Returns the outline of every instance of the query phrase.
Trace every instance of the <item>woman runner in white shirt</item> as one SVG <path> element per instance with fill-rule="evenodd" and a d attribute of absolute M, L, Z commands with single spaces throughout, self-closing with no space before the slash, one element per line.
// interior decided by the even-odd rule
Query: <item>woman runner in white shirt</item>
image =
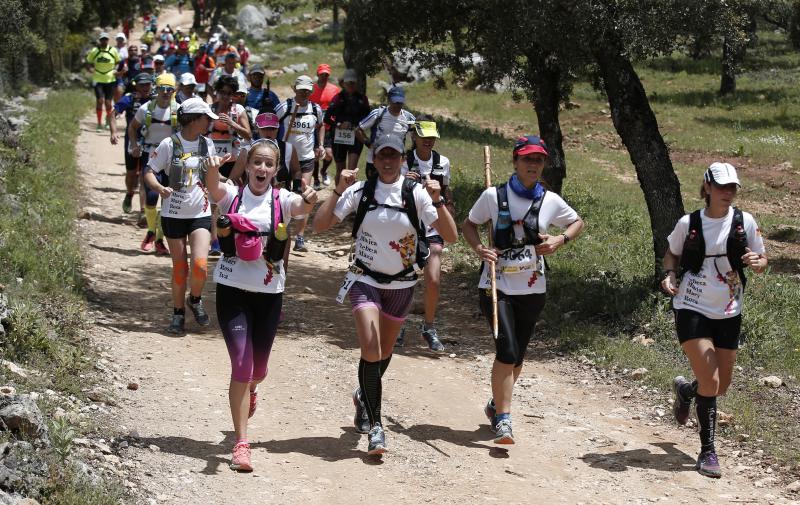
<path fill-rule="evenodd" d="M 749 268 L 758 273 L 768 268 L 764 245 L 758 226 L 752 216 L 732 206 L 740 183 L 735 169 L 731 164 L 716 162 L 706 170 L 700 196 L 705 199 L 706 207 L 682 217 L 668 238 L 669 246 L 663 262 L 666 275 L 660 286 L 672 296 L 678 339 L 696 377 L 691 383 L 682 376 L 676 377 L 673 383 L 674 396 L 673 413 L 678 423 L 685 425 L 689 417 L 692 398 L 696 401 L 697 416 L 700 429 L 701 448 L 696 467 L 700 474 L 714 478 L 722 477 L 714 444 L 716 421 L 716 397 L 725 394 L 731 382 L 739 341 L 745 279 L 744 269 Z"/>

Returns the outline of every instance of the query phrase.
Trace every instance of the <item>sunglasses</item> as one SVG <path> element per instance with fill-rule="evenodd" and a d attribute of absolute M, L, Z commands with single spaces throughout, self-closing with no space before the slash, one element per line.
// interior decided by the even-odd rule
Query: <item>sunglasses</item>
<path fill-rule="evenodd" d="M 162 86 L 157 86 L 156 90 L 161 93 L 171 93 L 175 91 L 175 88 L 170 86 Z"/>

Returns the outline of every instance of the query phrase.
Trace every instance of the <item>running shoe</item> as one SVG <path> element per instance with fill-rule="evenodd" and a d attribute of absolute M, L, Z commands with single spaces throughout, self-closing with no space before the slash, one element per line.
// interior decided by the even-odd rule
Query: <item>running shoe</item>
<path fill-rule="evenodd" d="M 721 478 L 721 470 L 716 453 L 713 451 L 707 451 L 709 452 L 704 452 L 699 455 L 696 466 L 696 470 L 702 475 L 713 478 Z"/>
<path fill-rule="evenodd" d="M 187 304 L 192 312 L 197 323 L 201 326 L 210 326 L 210 320 L 208 315 L 203 306 L 202 299 L 196 303 L 192 303 L 188 298 L 187 300 Z"/>
<path fill-rule="evenodd" d="M 173 334 L 180 334 L 184 333 L 185 319 L 185 314 L 173 314 L 171 322 L 168 331 Z"/>
<path fill-rule="evenodd" d="M 384 431 L 380 423 L 376 423 L 370 430 L 368 436 L 369 441 L 368 444 L 368 455 L 381 455 L 387 452 Z"/>
<path fill-rule="evenodd" d="M 222 252 L 218 240 L 213 240 L 211 244 L 209 252 L 209 256 L 218 256 L 222 255 Z"/>
<path fill-rule="evenodd" d="M 322 183 L 325 186 L 329 186 L 331 182 L 331 180 L 327 174 L 325 174 L 323 178 Z"/>
<path fill-rule="evenodd" d="M 293 250 L 297 252 L 308 252 L 303 236 L 299 235 L 297 235 L 295 240 L 295 244 Z"/>
<path fill-rule="evenodd" d="M 147 226 L 147 222 L 146 217 L 143 212 L 140 211 L 138 220 L 137 221 L 137 226 L 140 228 L 146 228 Z"/>
<path fill-rule="evenodd" d="M 360 387 L 356 387 L 353 392 L 352 397 L 353 403 L 355 407 L 354 424 L 356 433 L 366 434 L 370 432 L 370 424 L 366 408 L 360 397 L 361 392 Z"/>
<path fill-rule="evenodd" d="M 151 231 L 148 231 L 145 237 L 140 246 L 141 251 L 146 252 L 151 252 L 154 247 L 155 236 L 155 232 Z"/>
<path fill-rule="evenodd" d="M 156 255 L 169 255 L 169 251 L 164 242 L 163 239 L 159 239 L 155 241 L 154 246 Z"/>
<path fill-rule="evenodd" d="M 99 123 L 96 127 L 96 133 L 101 133 L 103 132 L 103 128 L 101 124 L 100 126 Z"/>
<path fill-rule="evenodd" d="M 484 408 L 484 413 L 487 418 L 490 422 L 490 427 L 493 431 L 494 429 L 496 413 L 496 407 L 493 398 L 490 398 Z"/>
<path fill-rule="evenodd" d="M 680 391 L 681 386 L 689 382 L 682 376 L 676 376 L 673 382 L 674 400 L 672 411 L 675 419 L 680 425 L 685 425 L 689 419 L 690 413 L 691 400 L 686 400 L 683 396 Z"/>
<path fill-rule="evenodd" d="M 251 418 L 257 410 L 257 397 L 258 393 L 256 389 L 255 391 L 250 391 L 249 403 L 249 407 L 248 418 Z"/>
<path fill-rule="evenodd" d="M 444 351 L 444 346 L 440 340 L 437 333 L 436 328 L 431 328 L 425 329 L 423 324 L 422 337 L 426 342 L 430 350 L 438 352 Z"/>
<path fill-rule="evenodd" d="M 404 347 L 405 326 L 402 326 L 394 345 L 396 347 Z"/>
<path fill-rule="evenodd" d="M 510 418 L 504 418 L 499 420 L 495 426 L 495 434 L 494 443 L 499 444 L 515 444 L 514 439 L 512 431 L 512 424 Z"/>
<path fill-rule="evenodd" d="M 126 194 L 123 201 L 122 206 L 123 213 L 127 214 L 131 212 L 132 208 L 132 201 L 133 195 L 131 194 Z"/>
<path fill-rule="evenodd" d="M 243 441 L 237 442 L 233 449 L 232 457 L 230 465 L 230 469 L 240 472 L 252 472 L 253 469 L 251 461 L 251 453 L 249 443 Z"/>
<path fill-rule="evenodd" d="M 315 191 L 319 191 L 321 188 L 321 184 L 319 180 L 313 182 L 313 188 Z"/>

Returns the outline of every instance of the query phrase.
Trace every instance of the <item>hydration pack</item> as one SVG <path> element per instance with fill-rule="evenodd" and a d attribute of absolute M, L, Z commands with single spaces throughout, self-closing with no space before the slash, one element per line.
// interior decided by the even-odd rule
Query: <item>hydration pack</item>
<path fill-rule="evenodd" d="M 198 153 L 185 151 L 180 138 L 174 134 L 171 137 L 173 144 L 172 155 L 168 174 L 169 182 L 169 186 L 175 190 L 180 190 L 191 184 L 192 176 L 192 170 L 186 170 L 186 160 L 193 156 L 198 155 L 202 158 L 208 157 L 208 147 L 206 138 L 202 135 L 198 137 L 199 147 Z M 200 183 L 205 183 L 205 167 L 202 164 L 198 166 Z"/>
<path fill-rule="evenodd" d="M 170 124 L 175 131 L 178 127 L 177 113 L 179 106 L 173 97 L 170 103 L 170 122 L 153 119 L 154 112 L 157 106 L 157 102 L 154 98 L 147 103 L 144 127 L 145 132 L 148 130 L 153 122 L 161 124 Z"/>
<path fill-rule="evenodd" d="M 508 201 L 508 188 L 507 184 L 496 186 L 498 206 L 498 215 L 493 234 L 494 246 L 500 250 L 523 247 L 529 245 L 538 245 L 543 241 L 539 236 L 538 216 L 546 191 L 545 189 L 540 199 L 534 201 L 527 212 L 521 220 L 512 221 Z M 522 224 L 525 237 L 521 239 L 516 239 L 513 228 L 513 224 Z"/>
<path fill-rule="evenodd" d="M 432 153 L 432 167 L 430 175 L 430 178 L 439 182 L 443 189 L 444 186 L 444 176 L 441 164 L 440 165 L 441 157 L 440 155 L 435 149 Z M 418 160 L 415 155 L 415 149 L 410 149 L 406 154 L 406 158 L 408 169 L 408 171 L 412 171 L 420 173 Z"/>
<path fill-rule="evenodd" d="M 357 239 L 358 231 L 367 213 L 380 207 L 392 209 L 406 214 L 411 224 L 415 228 L 417 236 L 416 244 L 415 263 L 393 275 L 372 271 L 357 258 L 355 264 L 371 277 L 379 283 L 386 284 L 398 279 L 407 280 L 416 280 L 416 268 L 423 269 L 429 256 L 430 252 L 424 224 L 419 219 L 413 192 L 414 188 L 418 183 L 410 179 L 404 179 L 401 190 L 402 206 L 400 207 L 377 203 L 374 197 L 378 179 L 377 175 L 367 179 L 362 189 L 362 193 L 355 216 L 352 232 L 352 237 Z"/>
<path fill-rule="evenodd" d="M 687 270 L 695 274 L 699 274 L 705 258 L 726 256 L 732 269 L 738 272 L 743 287 L 746 286 L 746 277 L 744 271 L 744 265 L 741 258 L 746 253 L 747 239 L 742 211 L 735 207 L 726 245 L 726 253 L 718 255 L 707 255 L 702 225 L 701 210 L 696 210 L 690 214 L 689 230 L 685 239 L 680 263 L 682 276 Z"/>
<path fill-rule="evenodd" d="M 374 142 L 379 133 L 383 132 L 382 126 L 381 126 L 383 118 L 388 111 L 389 110 L 388 106 L 383 106 L 381 111 L 376 119 L 376 120 L 371 129 L 370 138 L 370 145 Z M 403 122 L 403 118 L 406 118 L 411 115 L 409 112 L 404 109 L 401 109 L 399 120 Z M 410 121 L 406 119 L 407 125 Z"/>

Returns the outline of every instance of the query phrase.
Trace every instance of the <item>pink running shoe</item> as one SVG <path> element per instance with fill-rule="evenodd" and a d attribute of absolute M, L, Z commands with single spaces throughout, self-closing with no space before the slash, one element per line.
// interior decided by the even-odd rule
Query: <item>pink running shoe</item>
<path fill-rule="evenodd" d="M 233 449 L 232 458 L 230 465 L 230 469 L 240 472 L 252 472 L 253 470 L 251 459 L 251 453 L 249 443 L 245 441 L 241 441 L 236 443 Z"/>
<path fill-rule="evenodd" d="M 141 251 L 145 252 L 149 252 L 153 250 L 155 239 L 155 233 L 151 231 L 148 231 L 145 237 L 140 246 Z"/>
<path fill-rule="evenodd" d="M 163 240 L 164 239 L 159 239 L 154 242 L 156 256 L 157 255 L 169 255 L 169 251 Z"/>
<path fill-rule="evenodd" d="M 257 394 L 258 396 L 257 390 L 255 391 L 251 391 L 250 393 L 249 408 L 248 418 L 252 417 L 256 411 L 257 407 Z"/>

